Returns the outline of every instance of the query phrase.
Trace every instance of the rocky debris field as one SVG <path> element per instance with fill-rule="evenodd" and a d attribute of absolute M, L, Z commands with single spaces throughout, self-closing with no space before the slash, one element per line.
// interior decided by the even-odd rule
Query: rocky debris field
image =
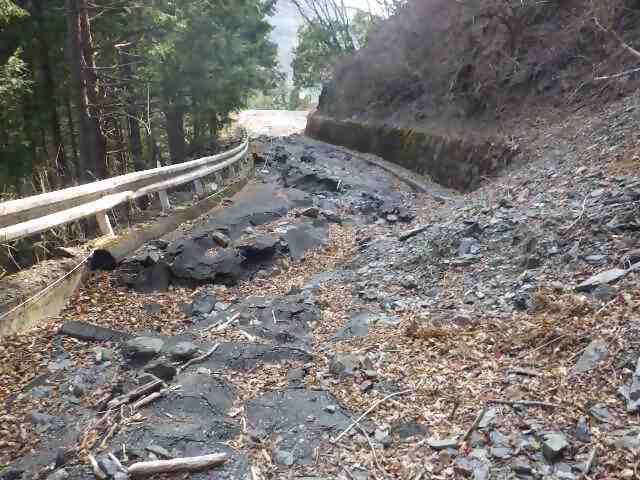
<path fill-rule="evenodd" d="M 256 179 L 228 204 L 163 239 L 147 244 L 112 272 L 96 273 L 60 318 L 31 332 L 3 339 L 0 350 L 6 362 L 0 371 L 0 479 L 52 479 L 135 478 L 149 463 L 223 453 L 216 463 L 193 473 L 161 473 L 152 478 L 235 479 L 425 479 L 429 478 L 520 479 L 636 478 L 640 443 L 640 345 L 639 341 L 640 176 L 592 156 L 600 148 L 600 159 L 617 143 L 619 123 L 608 130 L 591 128 L 581 148 L 566 140 L 565 129 L 550 130 L 536 140 L 542 154 L 535 163 L 515 165 L 501 177 L 465 197 L 425 182 L 424 193 L 416 193 L 397 177 L 369 163 L 366 156 L 297 136 L 257 138 Z"/>

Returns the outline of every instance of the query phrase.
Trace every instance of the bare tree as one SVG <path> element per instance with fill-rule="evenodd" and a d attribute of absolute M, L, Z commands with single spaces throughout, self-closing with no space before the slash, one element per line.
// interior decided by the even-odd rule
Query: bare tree
<path fill-rule="evenodd" d="M 346 6 L 343 0 L 291 0 L 307 24 L 312 27 L 318 27 L 324 30 L 327 34 L 326 38 L 327 46 L 335 51 L 346 52 L 351 52 L 355 50 L 355 43 L 352 36 L 350 15 Z"/>

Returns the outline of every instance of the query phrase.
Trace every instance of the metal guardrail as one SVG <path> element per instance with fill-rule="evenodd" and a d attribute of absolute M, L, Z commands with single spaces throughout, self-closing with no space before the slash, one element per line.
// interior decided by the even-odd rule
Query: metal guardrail
<path fill-rule="evenodd" d="M 195 191 L 198 196 L 204 194 L 205 189 L 200 179 L 225 169 L 230 169 L 237 174 L 247 157 L 249 142 L 246 136 L 241 145 L 223 153 L 183 163 L 136 172 L 91 183 L 11 201 L 0 203 L 0 242 L 12 241 L 87 217 L 94 215 L 103 235 L 114 235 L 107 212 L 118 205 L 146 195 L 158 193 L 163 210 L 170 209 L 167 190 L 193 181 Z"/>

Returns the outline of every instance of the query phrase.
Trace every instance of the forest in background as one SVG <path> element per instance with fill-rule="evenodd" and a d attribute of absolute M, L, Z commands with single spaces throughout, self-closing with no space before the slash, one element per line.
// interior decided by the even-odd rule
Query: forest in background
<path fill-rule="evenodd" d="M 232 112 L 242 108 L 253 91 L 273 88 L 280 77 L 276 58 L 277 46 L 267 38 L 272 28 L 267 18 L 275 13 L 276 0 L 196 0 L 186 1 L 152 0 L 0 0 L 0 198 L 28 195 L 165 164 L 181 162 L 195 152 L 216 148 L 211 143 Z"/>

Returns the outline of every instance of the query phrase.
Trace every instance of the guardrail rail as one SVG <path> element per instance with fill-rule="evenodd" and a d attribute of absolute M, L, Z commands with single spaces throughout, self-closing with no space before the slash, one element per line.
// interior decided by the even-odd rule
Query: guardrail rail
<path fill-rule="evenodd" d="M 201 196 L 205 191 L 201 178 L 229 168 L 234 175 L 238 175 L 246 162 L 249 145 L 248 137 L 245 135 L 241 145 L 220 154 L 186 162 L 127 174 L 73 187 L 0 203 L 0 242 L 6 242 L 26 237 L 84 218 L 95 215 L 100 230 L 103 235 L 114 235 L 108 214 L 109 210 L 121 204 L 143 196 L 158 193 L 161 205 L 164 211 L 169 210 L 170 206 L 167 190 L 193 181 L 195 194 Z"/>

